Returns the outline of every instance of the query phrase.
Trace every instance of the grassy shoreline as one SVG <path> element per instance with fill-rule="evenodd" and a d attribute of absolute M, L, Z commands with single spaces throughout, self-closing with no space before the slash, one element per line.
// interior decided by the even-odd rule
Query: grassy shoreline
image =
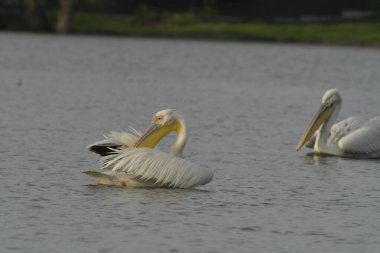
<path fill-rule="evenodd" d="M 227 22 L 203 22 L 188 14 L 176 14 L 165 18 L 148 20 L 132 17 L 76 12 L 72 21 L 71 34 L 93 34 L 127 36 L 150 37 L 183 38 L 218 40 L 223 40 L 273 42 L 285 42 L 315 44 L 340 45 L 365 46 L 380 47 L 380 20 L 364 20 L 329 22 L 298 22 L 280 23 L 256 21 L 235 23 Z"/>
<path fill-rule="evenodd" d="M 198 21 L 190 15 L 179 15 L 164 19 L 147 22 L 137 21 L 131 17 L 115 16 L 109 16 L 97 14 L 80 13 L 76 13 L 73 20 L 72 29 L 72 33 L 79 34 L 96 34 L 115 35 L 184 38 L 251 41 L 286 42 L 309 43 L 319 44 L 342 45 L 373 46 L 380 47 L 380 22 L 365 20 L 338 22 L 310 23 L 271 23 L 265 22 L 227 23 L 219 22 L 215 23 Z"/>

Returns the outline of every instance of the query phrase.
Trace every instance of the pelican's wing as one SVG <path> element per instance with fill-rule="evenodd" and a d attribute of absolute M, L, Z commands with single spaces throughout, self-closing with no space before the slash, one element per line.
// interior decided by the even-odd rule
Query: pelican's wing
<path fill-rule="evenodd" d="M 104 135 L 104 140 L 96 142 L 88 146 L 87 145 L 87 149 L 102 156 L 106 156 L 107 155 L 112 154 L 114 149 L 119 149 L 129 147 L 134 145 L 134 144 L 138 139 L 141 135 L 142 133 L 138 131 L 131 127 L 130 128 L 132 133 L 122 132 L 112 132 L 108 135 Z"/>
<path fill-rule="evenodd" d="M 349 117 L 333 125 L 331 129 L 329 134 L 328 143 L 331 144 L 337 143 L 344 137 L 348 135 L 361 127 L 362 125 L 367 119 L 363 117 Z"/>
<path fill-rule="evenodd" d="M 124 172 L 130 177 L 153 185 L 165 187 L 188 188 L 209 183 L 213 177 L 213 173 L 196 167 L 191 163 L 183 159 L 167 153 L 164 153 L 156 149 L 144 148 L 127 148 L 120 150 L 115 150 L 115 154 L 110 155 L 102 158 L 102 169 L 109 169 L 116 172 Z"/>
<path fill-rule="evenodd" d="M 363 154 L 380 153 L 380 117 L 376 117 L 363 123 L 360 127 L 346 135 L 341 139 L 339 140 L 338 144 L 341 149 L 346 152 L 359 154 Z"/>

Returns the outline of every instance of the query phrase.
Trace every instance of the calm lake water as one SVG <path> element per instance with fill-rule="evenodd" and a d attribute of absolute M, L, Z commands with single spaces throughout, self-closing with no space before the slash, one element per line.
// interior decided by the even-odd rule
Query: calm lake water
<path fill-rule="evenodd" d="M 380 252 L 380 160 L 352 160 L 333 157 L 312 157 L 305 148 L 297 154 L 294 149 L 308 122 L 317 110 L 324 90 L 334 87 L 339 88 L 343 99 L 342 118 L 354 115 L 380 116 L 380 49 L 274 44 L 66 36 L 0 33 L 0 238 L 1 252 L 212 252 L 258 252 L 262 253 L 329 252 Z M 166 108 L 175 108 L 186 118 L 190 138 L 184 154 L 188 160 L 215 171 L 215 178 L 210 184 L 190 190 L 166 189 L 125 189 L 97 186 L 81 171 L 98 168 L 97 157 L 86 150 L 85 146 L 100 139 L 111 130 L 127 130 L 129 125 L 142 130 L 148 126 L 154 112 Z M 175 136 L 170 135 L 159 148 L 167 151 Z"/>

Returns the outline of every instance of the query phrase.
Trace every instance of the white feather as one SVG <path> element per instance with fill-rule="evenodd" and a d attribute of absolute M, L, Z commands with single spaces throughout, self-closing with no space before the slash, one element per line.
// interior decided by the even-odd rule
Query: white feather
<path fill-rule="evenodd" d="M 114 172 L 123 172 L 130 178 L 142 181 L 149 185 L 160 187 L 191 188 L 189 187 L 206 184 L 211 181 L 214 174 L 206 170 L 195 167 L 193 164 L 183 159 L 167 153 L 162 152 L 156 149 L 146 148 L 127 148 L 122 150 L 115 150 L 115 154 L 104 157 L 101 161 L 102 165 L 102 169 L 108 169 Z"/>

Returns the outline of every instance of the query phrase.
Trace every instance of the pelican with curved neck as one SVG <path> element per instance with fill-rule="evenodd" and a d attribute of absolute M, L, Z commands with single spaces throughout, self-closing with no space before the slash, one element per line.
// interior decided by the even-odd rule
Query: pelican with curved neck
<path fill-rule="evenodd" d="M 159 142 L 163 138 L 171 132 L 175 131 L 177 134 L 177 138 L 171 149 L 171 154 L 177 156 L 182 157 L 183 150 L 187 142 L 187 130 L 185 122 L 183 117 L 179 113 L 174 110 L 168 109 L 159 112 L 154 116 L 152 120 L 152 124 L 136 142 L 133 146 L 137 148 L 141 147 L 154 148 Z"/>
<path fill-rule="evenodd" d="M 214 173 L 206 169 L 201 169 L 182 158 L 182 154 L 187 141 L 187 128 L 183 117 L 177 112 L 171 109 L 167 109 L 158 112 L 153 117 L 151 126 L 143 133 L 132 128 L 133 134 L 122 132 L 112 132 L 107 136 L 105 140 L 97 142 L 89 146 L 88 149 L 102 156 L 101 161 L 101 167 L 105 172 L 88 171 L 84 172 L 95 180 L 98 184 L 111 185 L 121 187 L 160 187 L 189 188 L 206 184 L 212 180 Z M 155 148 L 161 139 L 171 132 L 177 132 L 177 138 L 174 144 L 172 145 L 170 155 Z"/>

